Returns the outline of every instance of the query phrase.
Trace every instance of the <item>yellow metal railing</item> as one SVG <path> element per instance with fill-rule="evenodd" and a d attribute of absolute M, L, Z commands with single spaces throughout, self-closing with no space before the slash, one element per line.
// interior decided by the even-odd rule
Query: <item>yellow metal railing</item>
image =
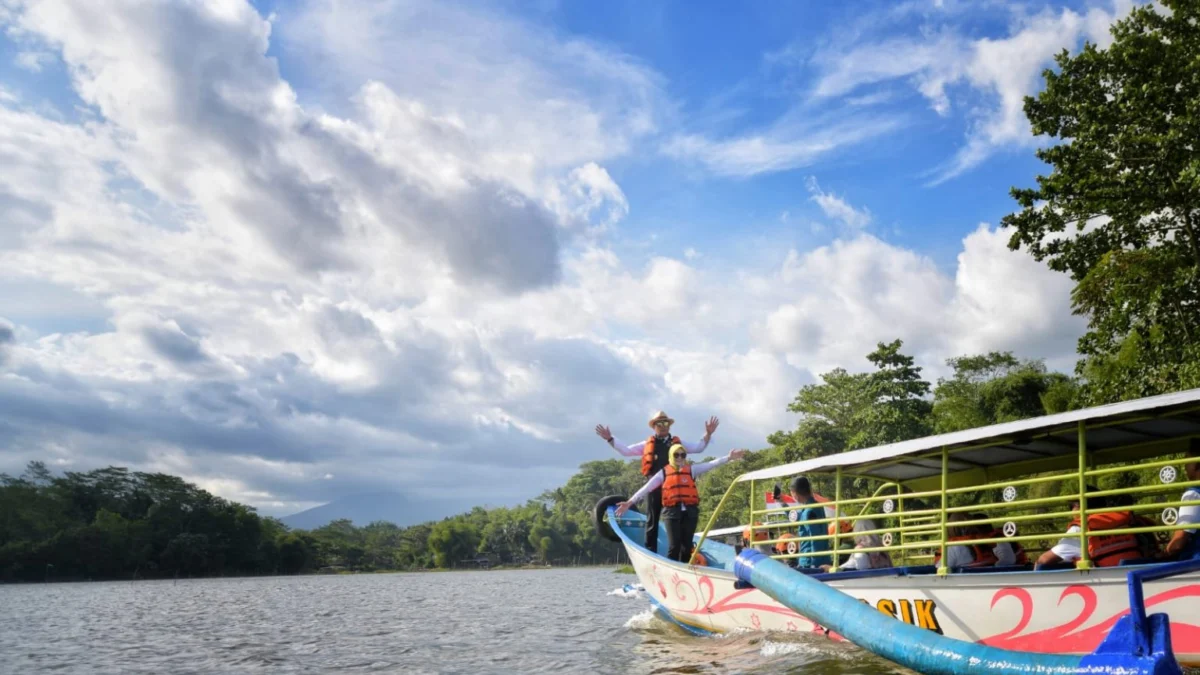
<path fill-rule="evenodd" d="M 896 543 L 878 547 L 842 549 L 841 543 L 854 537 L 835 526 L 832 533 L 806 536 L 771 536 L 782 529 L 794 529 L 798 523 L 791 521 L 752 523 L 750 545 L 766 547 L 785 542 L 828 541 L 833 546 L 830 550 L 775 554 L 774 559 L 789 559 L 812 556 L 830 556 L 836 569 L 837 557 L 856 552 L 884 552 L 900 556 L 900 562 L 933 558 L 936 550 L 940 559 L 938 573 L 944 575 L 951 531 L 1003 523 L 1044 525 L 1044 531 L 996 537 L 971 537 L 969 544 L 987 544 L 1052 541 L 1078 535 L 1082 554 L 1075 566 L 1084 570 L 1093 566 L 1087 552 L 1088 516 L 1116 512 L 1140 512 L 1199 505 L 1200 501 L 1167 500 L 1144 503 L 1133 501 L 1156 493 L 1175 492 L 1200 485 L 1200 480 L 1139 485 L 1086 492 L 1089 478 L 1183 464 L 1188 460 L 1168 459 L 1136 463 L 1132 465 L 1088 469 L 1088 451 L 1081 445 L 1086 437 L 1082 424 L 1079 429 L 1080 449 L 1077 470 L 1016 480 L 1002 480 L 970 487 L 948 488 L 943 480 L 943 490 L 903 493 L 897 483 L 883 483 L 871 496 L 842 499 L 842 470 L 836 469 L 835 500 L 761 510 L 755 508 L 755 482 L 751 481 L 751 517 L 784 514 L 794 510 L 834 508 L 835 516 L 803 520 L 804 525 L 827 525 L 871 519 L 895 523 L 864 533 L 879 536 L 890 533 L 899 535 Z M 1004 494 L 1005 500 L 969 505 L 950 506 L 950 497 L 961 494 L 1002 492 L 1006 489 L 1053 483 L 1068 483 L 1077 488 L 1064 494 L 1018 499 Z M 1196 528 L 1196 524 L 1178 523 L 1103 530 L 1103 536 L 1130 534 L 1158 534 Z M 1131 497 L 1132 504 L 1087 507 L 1087 500 L 1123 495 Z M 937 506 L 905 511 L 905 501 L 936 498 Z M 1020 513 L 1042 507 L 1079 502 L 1079 510 L 1056 510 Z M 892 499 L 897 507 L 894 513 L 873 512 L 871 508 Z M 1078 521 L 1079 534 L 1065 535 L 1067 521 Z M 948 474 L 949 452 L 942 450 L 943 478 Z M 951 521 L 952 514 L 974 513 L 983 516 Z M 753 541 L 754 532 L 768 532 L 768 540 Z M 848 513 L 848 506 L 862 506 L 857 514 Z"/>

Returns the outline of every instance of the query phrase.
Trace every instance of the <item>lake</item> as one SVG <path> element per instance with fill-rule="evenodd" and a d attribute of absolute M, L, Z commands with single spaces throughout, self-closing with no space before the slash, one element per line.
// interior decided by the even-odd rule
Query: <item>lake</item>
<path fill-rule="evenodd" d="M 705 638 L 693 637 L 652 616 L 647 599 L 619 591 L 636 577 L 590 567 L 585 569 L 284 577 L 0 586 L 0 672 L 9 673 L 707 673 L 731 672 L 826 675 L 906 672 L 862 650 L 818 636 L 746 634 Z"/>

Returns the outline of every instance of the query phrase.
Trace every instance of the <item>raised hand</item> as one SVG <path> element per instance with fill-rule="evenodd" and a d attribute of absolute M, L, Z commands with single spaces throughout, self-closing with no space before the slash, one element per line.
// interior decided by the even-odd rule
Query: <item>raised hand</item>
<path fill-rule="evenodd" d="M 618 516 L 624 515 L 632 505 L 632 501 L 626 501 L 618 504 L 615 510 L 615 514 Z"/>
<path fill-rule="evenodd" d="M 734 449 L 729 454 L 731 460 L 736 460 L 740 459 L 745 456 L 749 451 L 745 449 Z"/>
<path fill-rule="evenodd" d="M 597 425 L 595 428 L 595 433 L 607 442 L 611 441 L 613 437 L 608 427 L 601 425 Z"/>
<path fill-rule="evenodd" d="M 711 438 L 712 434 L 716 431 L 719 425 L 719 419 L 713 415 L 704 425 L 705 429 L 705 434 L 706 438 Z"/>

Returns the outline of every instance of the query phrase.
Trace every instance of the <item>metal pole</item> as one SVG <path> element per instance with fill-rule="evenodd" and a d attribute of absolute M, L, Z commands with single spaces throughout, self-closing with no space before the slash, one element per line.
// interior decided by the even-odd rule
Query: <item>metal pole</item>
<path fill-rule="evenodd" d="M 1078 424 L 1077 436 L 1078 440 L 1079 470 L 1078 468 L 1079 512 L 1080 530 L 1079 534 L 1080 542 L 1080 558 L 1076 565 L 1076 569 L 1090 569 L 1092 565 L 1088 555 L 1087 536 L 1086 482 L 1087 458 L 1086 424 L 1082 419 Z"/>
<path fill-rule="evenodd" d="M 839 544 L 841 507 L 842 475 L 842 467 L 838 466 L 835 470 L 835 519 L 833 525 L 834 529 L 833 540 L 833 554 L 831 558 L 832 567 L 830 572 L 836 572 L 838 568 L 838 558 Z"/>
<path fill-rule="evenodd" d="M 729 487 L 722 497 L 713 513 L 712 513 L 708 522 L 699 540 L 696 544 L 689 559 L 689 564 L 694 564 L 696 554 L 705 540 L 723 506 L 728 498 L 732 493 L 737 483 L 736 481 L 731 483 Z"/>
<path fill-rule="evenodd" d="M 948 531 L 947 518 L 948 497 L 946 493 L 948 482 L 948 448 L 943 445 L 942 452 L 941 491 L 940 522 L 941 526 L 941 537 L 940 546 L 941 554 L 937 571 L 937 575 L 947 575 L 949 570 L 947 563 L 947 548 L 946 544 Z"/>

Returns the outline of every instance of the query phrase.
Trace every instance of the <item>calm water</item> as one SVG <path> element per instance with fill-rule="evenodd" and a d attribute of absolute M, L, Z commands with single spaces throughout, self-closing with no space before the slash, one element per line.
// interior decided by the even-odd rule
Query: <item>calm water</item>
<path fill-rule="evenodd" d="M 809 635 L 690 637 L 651 615 L 647 599 L 613 592 L 636 577 L 595 569 L 296 577 L 0 586 L 0 672 L 9 673 L 596 673 L 708 673 L 721 672 L 837 674 L 905 672 L 857 648 Z"/>

